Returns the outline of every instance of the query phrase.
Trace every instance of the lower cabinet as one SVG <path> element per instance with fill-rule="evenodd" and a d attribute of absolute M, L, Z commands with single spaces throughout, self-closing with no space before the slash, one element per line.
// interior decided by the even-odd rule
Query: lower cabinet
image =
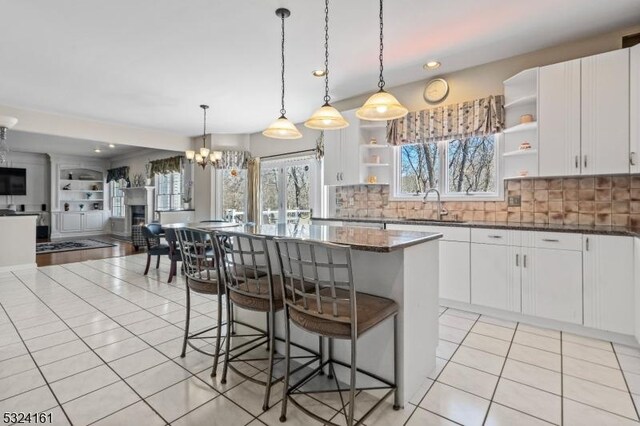
<path fill-rule="evenodd" d="M 84 219 L 84 231 L 88 232 L 93 231 L 102 231 L 105 225 L 104 216 L 101 211 L 96 213 L 83 213 Z"/>
<path fill-rule="evenodd" d="M 449 241 L 440 241 L 439 246 L 440 250 L 439 255 L 439 287 L 440 297 L 443 298 L 467 303 L 471 303 L 470 267 L 471 269 L 469 242 Z"/>
<path fill-rule="evenodd" d="M 65 213 L 59 215 L 60 224 L 59 228 L 60 232 L 83 232 L 83 213 Z"/>
<path fill-rule="evenodd" d="M 107 219 L 104 211 L 91 211 L 89 212 L 62 212 L 53 214 L 53 224 L 52 237 L 61 236 L 65 234 L 96 234 L 104 232 Z"/>
<path fill-rule="evenodd" d="M 635 328 L 634 310 L 635 302 L 634 259 L 634 238 L 621 236 L 583 235 L 583 246 L 584 260 L 583 264 L 584 286 L 584 326 L 626 334 L 634 334 Z"/>
<path fill-rule="evenodd" d="M 539 248 L 522 248 L 522 314 L 578 324 L 582 324 L 582 255 L 580 251 Z"/>
<path fill-rule="evenodd" d="M 519 249 L 510 245 L 471 243 L 471 303 L 483 306 L 517 312 L 521 311 L 521 290 L 519 264 Z"/>

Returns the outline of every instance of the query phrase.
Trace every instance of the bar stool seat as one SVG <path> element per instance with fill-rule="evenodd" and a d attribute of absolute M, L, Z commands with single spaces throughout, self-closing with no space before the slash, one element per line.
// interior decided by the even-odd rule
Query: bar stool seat
<path fill-rule="evenodd" d="M 238 288 L 247 293 L 241 293 L 238 291 L 230 292 L 229 297 L 233 303 L 245 309 L 263 312 L 268 312 L 270 309 L 268 279 L 265 273 L 258 280 L 250 279 L 244 282 L 241 276 L 237 277 L 239 282 Z M 273 285 L 273 299 L 274 309 L 278 311 L 282 310 L 284 305 L 281 285 Z M 272 275 L 272 283 L 279 283 L 281 279 L 279 275 Z M 314 284 L 305 282 L 305 289 L 310 290 Z M 299 286 L 299 281 L 296 279 L 296 285 Z"/>
<path fill-rule="evenodd" d="M 349 320 L 350 308 L 347 304 L 337 304 L 337 317 L 333 316 L 333 304 L 328 301 L 321 302 L 322 312 L 326 312 L 327 319 L 321 318 L 317 314 L 311 315 L 304 313 L 304 308 L 302 300 L 297 300 L 290 310 L 290 320 L 307 331 L 327 337 L 342 339 L 351 339 L 351 325 Z M 356 291 L 357 306 L 356 323 L 357 333 L 360 337 L 364 333 L 398 312 L 398 305 L 393 300 Z M 349 290 L 335 289 L 335 296 L 339 298 L 349 298 Z M 331 296 L 330 289 L 326 287 L 320 291 L 320 296 Z M 340 322 L 340 317 L 344 317 L 344 322 Z M 315 303 L 309 302 L 311 304 L 315 307 Z"/>

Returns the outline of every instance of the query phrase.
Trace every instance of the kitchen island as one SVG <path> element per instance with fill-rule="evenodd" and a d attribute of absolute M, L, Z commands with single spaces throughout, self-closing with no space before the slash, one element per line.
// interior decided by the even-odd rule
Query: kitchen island
<path fill-rule="evenodd" d="M 435 368 L 435 353 L 438 342 L 438 267 L 439 259 L 438 240 L 442 234 L 352 227 L 342 227 L 311 225 L 265 225 L 259 226 L 239 226 L 232 231 L 266 236 L 268 238 L 279 237 L 296 238 L 347 245 L 352 248 L 352 265 L 356 290 L 392 299 L 399 304 L 398 322 L 399 364 L 400 373 L 398 382 L 399 400 L 405 403 L 417 392 L 427 376 Z M 393 381 L 393 321 L 388 321 L 366 333 L 358 341 L 358 367 L 372 372 L 388 380 Z M 314 349 L 317 345 L 317 337 L 294 327 L 292 329 L 292 341 Z M 264 328 L 264 315 L 253 312 L 237 309 L 236 316 L 239 320 Z M 343 341 L 335 340 L 334 357 L 346 363 L 350 360 L 349 345 Z M 276 318 L 276 332 L 281 338 L 284 334 L 284 316 L 280 312 Z M 190 226 L 206 230 L 215 230 L 220 228 L 219 224 L 194 224 Z M 275 247 L 270 241 L 271 262 L 274 266 L 274 271 L 278 271 Z"/>
<path fill-rule="evenodd" d="M 0 234 L 2 243 L 0 245 L 0 272 L 36 267 L 36 227 L 38 214 L 11 214 L 9 215 L 0 215 Z"/>

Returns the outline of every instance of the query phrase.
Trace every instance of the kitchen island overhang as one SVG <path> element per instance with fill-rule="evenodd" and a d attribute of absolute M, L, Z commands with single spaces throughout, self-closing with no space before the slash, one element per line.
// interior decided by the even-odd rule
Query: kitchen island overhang
<path fill-rule="evenodd" d="M 241 226 L 226 229 L 233 231 L 265 236 L 269 239 L 276 237 L 295 238 L 348 245 L 352 248 L 352 265 L 356 290 L 391 299 L 398 303 L 398 360 L 400 372 L 397 385 L 401 402 L 406 403 L 420 390 L 421 386 L 435 367 L 438 332 L 439 293 L 438 288 L 439 240 L 443 234 L 420 232 L 389 230 L 369 228 L 287 224 L 283 225 Z M 393 381 L 393 322 L 391 318 L 358 338 L 357 355 L 357 367 L 371 372 L 389 381 Z M 293 341 L 310 348 L 317 348 L 317 337 L 295 326 L 291 328 Z M 264 314 L 238 309 L 234 311 L 237 319 L 264 329 Z M 336 339 L 334 346 L 334 358 L 346 362 L 350 362 L 350 347 L 347 342 Z M 277 255 L 273 241 L 268 241 L 271 261 L 274 273 L 278 274 Z M 284 337 L 284 315 L 280 311 L 276 316 L 276 332 L 279 337 Z M 194 224 L 186 226 L 199 229 L 213 231 L 222 227 L 215 224 Z M 282 354 L 282 346 L 277 349 Z"/>

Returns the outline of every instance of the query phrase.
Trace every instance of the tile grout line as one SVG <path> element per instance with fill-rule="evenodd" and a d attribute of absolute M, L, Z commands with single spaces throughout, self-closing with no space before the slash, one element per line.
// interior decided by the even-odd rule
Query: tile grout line
<path fill-rule="evenodd" d="M 9 321 L 16 331 L 31 358 L 32 361 L 38 370 L 46 385 L 52 395 L 57 403 L 58 407 L 60 408 L 70 425 L 73 425 L 68 415 L 50 385 L 48 381 L 42 372 L 35 359 L 31 353 L 20 333 L 16 327 L 4 306 L 0 301 L 0 306 L 7 316 Z M 33 388 L 28 390 L 30 391 L 38 388 Z M 48 409 L 56 408 L 52 407 Z M 12 398 L 13 396 L 9 397 Z"/>
<path fill-rule="evenodd" d="M 219 396 L 223 395 L 227 392 L 233 389 L 246 381 L 246 379 L 234 386 L 227 389 L 223 392 L 221 392 L 214 388 L 206 382 L 196 375 L 210 368 L 209 367 L 197 373 L 193 373 L 178 363 L 172 358 L 170 358 L 163 353 L 158 350 L 155 346 L 150 344 L 143 339 L 140 340 L 145 341 L 151 348 L 153 348 L 162 355 L 166 357 L 170 361 L 182 368 L 191 375 L 183 380 L 194 378 L 202 382 L 216 392 L 218 395 L 202 404 L 201 405 L 190 410 L 181 417 L 185 416 L 204 405 L 208 403 Z M 139 305 L 124 298 L 120 294 L 114 293 L 107 289 L 103 289 L 124 300 L 137 306 L 142 310 L 143 310 L 158 318 L 161 318 L 155 314 L 156 313 L 151 312 Z M 76 272 L 70 269 L 63 266 L 64 265 L 58 265 L 67 271 L 71 273 L 79 276 L 84 279 L 89 283 L 95 285 L 99 285 L 94 282 L 88 278 L 82 277 Z M 147 396 L 146 398 L 142 398 L 147 405 L 151 405 L 146 401 L 146 399 L 163 391 L 175 385 L 177 383 L 174 383 L 152 394 Z M 114 276 L 96 268 L 94 268 L 90 265 L 84 265 L 94 270 L 99 273 L 109 276 Z M 233 401 L 231 400 L 234 404 L 238 406 L 250 415 L 252 416 L 254 415 L 243 408 Z M 259 372 L 263 372 L 263 370 L 256 368 Z M 126 329 L 126 326 L 119 325 L 123 328 Z M 141 337 L 134 333 L 136 337 L 140 338 Z M 99 311 L 104 314 L 100 309 L 96 308 Z M 81 298 L 83 300 L 87 303 L 90 303 L 85 300 Z M 113 318 L 107 315 L 110 318 L 115 321 Z M 118 267 L 117 264 L 113 266 Z M 151 408 L 156 411 L 152 406 Z M 187 308 L 184 305 L 183 308 Z M 126 380 L 122 380 L 126 383 Z M 209 300 L 212 302 L 214 300 Z M 103 287 L 98 286 L 101 288 Z M 256 418 L 258 417 L 253 416 Z M 84 264 L 84 262 L 81 263 Z M 127 384 L 130 387 L 128 383 Z M 162 342 L 165 343 L 167 342 Z M 152 368 L 154 367 L 149 367 Z M 260 373 L 255 373 L 258 374 Z"/>
<path fill-rule="evenodd" d="M 123 382 L 142 400 L 167 424 L 169 423 L 147 402 L 142 398 L 140 394 L 127 383 L 117 372 L 78 335 L 71 329 L 70 329 L 78 338 L 83 343 Z M 39 270 L 36 273 L 41 273 L 60 286 L 72 294 L 84 301 L 84 299 L 73 292 L 53 278 L 49 275 Z M 48 306 L 29 286 L 25 284 L 23 280 L 17 275 L 16 276 L 19 281 L 43 303 Z M 67 323 L 54 311 L 52 312 L 68 327 Z M 60 405 L 71 424 L 73 424 L 70 420 L 63 407 Z M 83 395 L 83 396 L 88 395 L 96 391 L 94 390 Z M 58 397 L 54 395 L 58 401 Z M 98 310 L 100 312 L 104 314 L 102 311 Z"/>
<path fill-rule="evenodd" d="M 485 414 L 482 424 L 484 425 L 486 422 L 498 387 L 507 362 L 509 358 L 508 357 L 512 346 L 514 342 L 515 336 L 518 330 L 519 323 L 518 322 L 513 330 L 512 337 L 506 354 L 505 354 L 503 363 L 495 386 L 490 399 L 489 400 L 489 405 Z"/>

